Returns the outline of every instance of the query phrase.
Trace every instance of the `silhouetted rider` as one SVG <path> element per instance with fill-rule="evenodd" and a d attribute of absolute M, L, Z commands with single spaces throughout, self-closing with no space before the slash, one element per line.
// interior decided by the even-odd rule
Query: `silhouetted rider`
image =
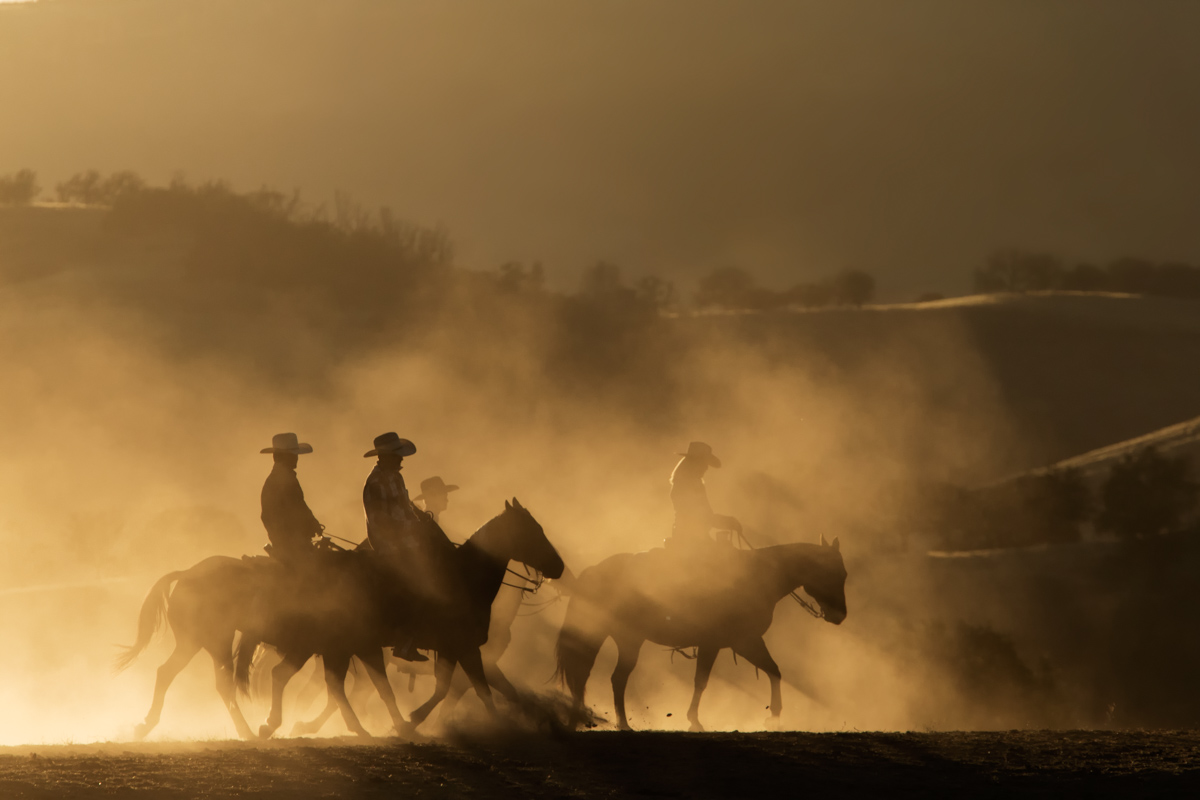
<path fill-rule="evenodd" d="M 421 493 L 412 502 L 423 502 L 425 511 L 432 515 L 435 521 L 439 520 L 440 514 L 448 508 L 448 494 L 459 489 L 457 485 L 447 485 L 440 476 L 433 476 L 421 482 Z"/>
<path fill-rule="evenodd" d="M 722 464 L 713 454 L 710 446 L 703 442 L 691 442 L 687 451 L 675 467 L 671 477 L 671 498 L 675 513 L 671 544 L 693 545 L 711 543 L 710 532 L 713 528 L 741 533 L 741 524 L 733 517 L 715 514 L 712 510 L 708 500 L 703 478 L 709 467 L 719 468 Z"/>
<path fill-rule="evenodd" d="M 416 508 L 410 499 L 401 473 L 403 458 L 415 454 L 417 448 L 410 440 L 400 438 L 394 431 L 375 437 L 373 449 L 365 453 L 364 457 L 377 457 L 377 463 L 364 485 L 363 496 L 369 539 L 373 550 L 385 559 L 420 600 L 414 612 L 419 615 L 430 602 L 438 602 L 447 586 L 444 576 L 454 549 L 453 545 L 429 514 Z M 422 661 L 426 658 L 417 653 L 410 638 L 393 649 L 396 656 L 409 660 Z"/>
<path fill-rule="evenodd" d="M 271 447 L 262 449 L 260 453 L 273 453 L 274 465 L 262 488 L 261 499 L 261 518 L 270 540 L 269 552 L 271 556 L 285 562 L 305 561 L 314 553 L 313 539 L 321 534 L 323 528 L 307 505 L 296 472 L 299 455 L 311 453 L 313 448 L 307 443 L 299 443 L 296 433 L 282 433 L 274 436 Z"/>

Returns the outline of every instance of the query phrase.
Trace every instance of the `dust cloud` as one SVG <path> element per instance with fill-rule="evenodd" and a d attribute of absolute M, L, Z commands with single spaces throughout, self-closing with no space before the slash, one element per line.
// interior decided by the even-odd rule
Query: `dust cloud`
<path fill-rule="evenodd" d="M 810 730 L 883 729 L 999 724 L 946 686 L 954 657 L 936 653 L 962 644 L 962 630 L 935 626 L 948 597 L 933 595 L 919 553 L 906 547 L 908 510 L 920 480 L 981 480 L 1031 458 L 994 378 L 959 320 L 904 308 L 706 315 L 668 313 L 646 305 L 622 285 L 562 294 L 456 266 L 448 256 L 376 227 L 353 230 L 246 209 L 236 192 L 179 186 L 112 210 L 20 209 L 22 229 L 52 232 L 7 249 L 0 343 L 6 368 L 0 422 L 0 520 L 7 552 L 0 575 L 3 633 L 9 649 L 1 692 L 0 743 L 127 740 L 148 707 L 156 669 L 171 645 L 169 632 L 127 672 L 112 675 L 114 645 L 131 641 L 142 596 L 158 577 L 214 554 L 258 553 L 267 539 L 258 521 L 258 493 L 271 463 L 257 452 L 279 431 L 294 430 L 315 448 L 298 469 L 310 505 L 331 534 L 356 541 L 365 537 L 360 490 L 371 463 L 361 457 L 377 433 L 394 429 L 419 447 L 404 467 L 410 487 L 435 474 L 461 486 L 441 522 L 459 542 L 516 496 L 532 511 L 575 573 L 610 555 L 660 546 L 672 526 L 668 478 L 679 453 L 694 438 L 710 442 L 725 464 L 706 479 L 714 509 L 739 517 L 755 545 L 840 537 L 848 571 L 848 620 L 838 628 L 811 619 L 785 600 L 766 639 L 785 675 L 783 726 Z M 638 728 L 685 729 L 692 664 L 648 643 L 630 687 L 631 722 Z M 172 687 L 157 738 L 214 738 L 234 736 L 202 654 Z M 711 728 L 753 730 L 763 726 L 768 683 L 724 653 L 700 711 Z M 502 665 L 527 691 L 552 692 L 553 642 L 566 604 L 559 602 L 518 620 Z M 175 197 L 205 200 L 198 227 L 138 215 Z M 611 720 L 609 644 L 594 671 L 588 700 Z M 377 245 L 396 257 L 380 274 L 346 272 L 344 263 Z M 64 239 L 83 242 L 80 260 L 43 258 Z M 279 261 L 293 240 L 321 245 L 294 264 Z M 396 677 L 402 703 L 433 690 L 429 677 L 417 677 L 414 697 Z M 229 239 L 218 245 L 201 234 L 216 219 L 228 226 Z M 387 720 L 368 702 L 367 727 L 383 734 Z M 444 726 L 478 713 L 470 697 Z M 255 255 L 251 263 L 230 266 L 224 258 L 241 250 Z M 1015 654 L 1018 672 L 1032 654 Z"/>

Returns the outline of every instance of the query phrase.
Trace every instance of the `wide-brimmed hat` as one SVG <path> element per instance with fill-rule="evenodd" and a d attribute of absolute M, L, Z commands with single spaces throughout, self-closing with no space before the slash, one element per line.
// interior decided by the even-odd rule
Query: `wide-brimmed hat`
<path fill-rule="evenodd" d="M 456 485 L 447 485 L 440 476 L 434 476 L 422 481 L 420 485 L 421 493 L 412 500 L 419 501 L 425 499 L 426 495 L 443 495 L 461 488 Z"/>
<path fill-rule="evenodd" d="M 677 454 L 689 458 L 695 459 L 715 468 L 721 468 L 721 461 L 713 454 L 711 446 L 703 442 L 694 441 L 689 443 L 688 452 Z"/>
<path fill-rule="evenodd" d="M 373 440 L 374 448 L 364 454 L 364 458 L 386 454 L 394 454 L 406 457 L 416 453 L 416 447 L 411 441 L 401 438 L 394 432 L 389 432 L 378 436 Z"/>
<path fill-rule="evenodd" d="M 261 454 L 288 453 L 297 455 L 302 454 L 308 454 L 313 452 L 311 445 L 304 443 L 300 443 L 296 434 L 288 432 L 274 435 L 272 441 L 272 446 L 261 450 Z"/>

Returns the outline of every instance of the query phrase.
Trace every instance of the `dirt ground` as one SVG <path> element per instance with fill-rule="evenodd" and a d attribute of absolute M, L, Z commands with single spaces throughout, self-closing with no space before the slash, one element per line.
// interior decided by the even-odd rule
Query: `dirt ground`
<path fill-rule="evenodd" d="M 128 797 L 367 798 L 400 796 L 422 798 L 637 797 L 770 797 L 790 795 L 854 797 L 997 796 L 1198 796 L 1200 792 L 1200 732 L 1021 732 L 1001 733 L 810 733 L 710 734 L 589 732 L 552 738 L 510 735 L 423 742 L 382 741 L 364 745 L 341 739 L 280 741 L 258 744 L 230 742 L 76 745 L 0 749 L 0 798 Z"/>

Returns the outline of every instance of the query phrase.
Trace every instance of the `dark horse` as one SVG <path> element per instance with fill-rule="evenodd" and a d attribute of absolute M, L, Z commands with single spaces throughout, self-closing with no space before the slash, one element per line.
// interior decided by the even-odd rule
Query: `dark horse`
<path fill-rule="evenodd" d="M 326 567 L 308 580 L 311 590 L 302 595 L 289 589 L 296 581 L 277 564 L 261 559 L 208 558 L 188 570 L 169 573 L 155 584 L 143 605 L 139 618 L 137 641 L 117 660 L 119 669 L 128 666 L 149 643 L 165 616 L 176 637 L 176 648 L 159 669 L 151 709 L 135 734 L 141 739 L 159 722 L 165 693 L 177 675 L 202 648 L 213 657 L 219 692 L 242 738 L 255 738 L 236 703 L 236 682 L 246 680 L 250 657 L 260 640 L 284 645 L 284 661 L 274 671 L 272 726 L 265 724 L 260 732 L 269 734 L 278 727 L 283 685 L 314 652 L 325 656 L 327 686 L 344 701 L 344 673 L 352 655 L 360 657 L 398 728 L 406 726 L 385 673 L 381 647 L 396 642 L 398 621 L 407 618 L 402 608 L 411 597 L 377 556 L 365 551 L 331 554 Z M 553 577 L 562 573 L 562 562 L 533 517 L 515 501 L 478 531 L 475 545 L 457 552 L 468 600 L 459 599 L 456 607 L 474 610 L 495 595 L 509 557 L 526 562 Z M 348 703 L 339 703 L 350 729 L 362 735 L 366 734 Z M 243 634 L 238 650 L 242 660 L 235 665 L 233 648 L 237 631 Z M 446 632 L 446 639 L 469 639 L 466 631 Z M 495 587 L 489 591 L 477 582 L 489 584 L 495 574 Z M 482 612 L 485 639 L 487 609 Z M 463 613 L 451 621 L 462 624 Z"/>
<path fill-rule="evenodd" d="M 801 587 L 816 600 L 826 621 L 839 625 L 846 616 L 844 586 L 846 575 L 837 538 L 828 546 L 822 537 L 821 544 L 790 544 L 745 551 L 714 546 L 698 551 L 656 549 L 645 553 L 615 555 L 583 571 L 576 580 L 557 646 L 558 672 L 574 697 L 574 722 L 581 720 L 586 684 L 601 646 L 611 636 L 618 646 L 618 661 L 611 678 L 619 727 L 629 731 L 624 699 L 626 685 L 646 639 L 672 648 L 697 647 L 695 688 L 688 715 L 692 731 L 703 731 L 698 716 L 699 702 L 719 650 L 727 647 L 770 675 L 772 721 L 781 715 L 780 672 L 762 638 L 771 624 L 776 603 Z"/>
<path fill-rule="evenodd" d="M 411 728 L 421 724 L 448 692 L 455 667 L 460 664 L 489 712 L 495 711 L 479 648 L 487 641 L 491 606 L 503 581 L 510 559 L 525 564 L 552 579 L 561 577 L 565 565 L 533 516 L 514 499 L 501 514 L 484 525 L 454 552 L 449 572 L 455 585 L 439 602 L 427 605 L 420 620 L 405 620 L 403 634 L 412 636 L 415 647 L 437 651 L 438 657 L 435 667 L 436 688 L 432 697 L 411 714 Z M 260 730 L 260 736 L 269 737 L 282 723 L 282 695 L 287 683 L 314 653 L 323 656 L 329 693 L 340 709 L 349 729 L 361 735 L 367 734 L 345 696 L 345 676 L 352 656 L 362 660 L 377 687 L 391 696 L 386 677 L 382 648 L 397 642 L 397 627 L 391 620 L 378 625 L 350 643 L 345 636 L 343 615 L 335 614 L 305 625 L 283 624 L 272 621 L 244 633 L 238 648 L 236 673 L 239 684 L 246 686 L 250 661 L 259 641 L 273 645 L 283 658 L 272 670 L 272 707 L 267 721 Z M 394 708 L 394 698 L 388 707 L 399 730 L 409 727 Z"/>

